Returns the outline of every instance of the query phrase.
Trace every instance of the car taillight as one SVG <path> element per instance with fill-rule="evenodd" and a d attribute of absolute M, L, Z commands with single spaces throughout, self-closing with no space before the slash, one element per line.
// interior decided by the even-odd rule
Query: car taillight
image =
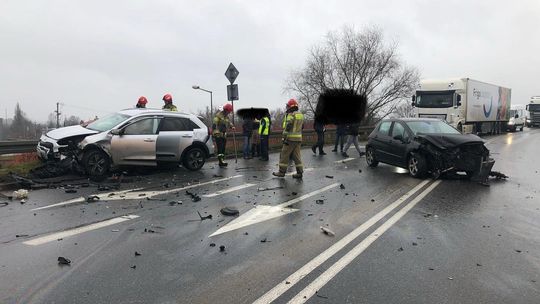
<path fill-rule="evenodd" d="M 209 137 L 212 133 L 212 130 L 208 127 L 207 126 L 208 135 Z"/>

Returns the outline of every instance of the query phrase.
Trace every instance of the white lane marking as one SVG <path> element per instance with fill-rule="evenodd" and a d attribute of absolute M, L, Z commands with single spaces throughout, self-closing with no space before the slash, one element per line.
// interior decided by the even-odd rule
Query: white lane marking
<path fill-rule="evenodd" d="M 314 168 L 306 168 L 302 171 L 305 172 L 309 172 L 314 170 Z M 297 172 L 294 171 L 292 172 L 286 173 L 286 176 L 291 176 Z"/>
<path fill-rule="evenodd" d="M 352 158 L 350 157 L 342 160 L 335 161 L 334 163 L 343 163 L 351 161 L 357 158 Z"/>
<path fill-rule="evenodd" d="M 241 216 L 225 225 L 209 236 L 210 237 L 214 236 L 255 224 L 294 212 L 299 211 L 299 209 L 295 209 L 289 208 L 289 206 L 313 196 L 336 187 L 340 184 L 335 183 L 321 189 L 308 193 L 296 198 L 275 206 L 261 205 L 257 206 L 245 213 Z"/>
<path fill-rule="evenodd" d="M 430 180 L 424 180 L 397 200 L 385 208 L 330 247 L 285 279 L 253 303 L 262 304 L 269 303 L 273 301 L 283 294 L 302 279 L 342 249 L 392 211 L 406 200 L 417 192 L 427 184 Z"/>
<path fill-rule="evenodd" d="M 204 197 L 210 198 L 211 197 L 215 197 L 224 194 L 232 192 L 246 188 L 251 187 L 256 185 L 257 184 L 247 183 L 242 185 L 241 185 L 218 191 L 210 194 L 201 195 Z"/>
<path fill-rule="evenodd" d="M 106 193 L 96 195 L 102 200 L 110 201 L 117 200 L 144 199 L 147 197 L 151 198 L 155 196 L 160 195 L 176 192 L 193 188 L 225 181 L 236 178 L 242 177 L 244 175 L 237 175 L 229 177 L 190 185 L 184 187 L 165 190 L 157 191 L 137 191 L 142 189 L 142 188 Z M 33 209 L 30 210 L 33 211 L 51 208 L 59 206 L 77 203 L 81 203 L 86 201 L 84 197 L 80 197 L 74 199 L 50 205 Z M 121 196 L 117 195 L 112 197 L 107 196 L 111 193 L 120 194 L 126 194 Z M 141 194 L 146 194 L 142 197 Z"/>
<path fill-rule="evenodd" d="M 140 217 L 137 215 L 127 215 L 123 216 L 84 226 L 48 235 L 23 242 L 23 244 L 32 246 L 41 245 L 53 241 L 55 241 L 61 238 L 65 238 L 86 232 L 94 230 L 116 224 Z"/>
<path fill-rule="evenodd" d="M 441 183 L 441 180 L 437 180 L 395 214 L 372 233 L 346 254 L 317 278 L 287 303 L 304 303 L 308 301 L 308 299 L 315 295 L 317 291 L 321 289 L 325 285 L 341 271 L 390 228 L 414 207 L 419 202 L 436 187 Z"/>

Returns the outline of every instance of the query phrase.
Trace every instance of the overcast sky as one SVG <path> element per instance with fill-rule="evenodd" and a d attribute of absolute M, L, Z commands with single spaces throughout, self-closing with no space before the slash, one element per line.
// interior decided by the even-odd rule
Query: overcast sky
<path fill-rule="evenodd" d="M 540 95 L 540 0 L 500 1 L 428 1 L 326 1 L 220 1 L 216 0 L 180 1 L 100 1 L 38 1 L 0 0 L 0 113 L 3 118 L 6 110 L 11 117 L 17 101 L 32 120 L 45 122 L 58 101 L 64 104 L 61 108 L 63 113 L 87 118 L 134 106 L 139 96 L 144 94 L 149 100 L 150 106 L 161 107 L 163 93 L 170 93 L 181 111 L 195 112 L 209 104 L 209 94 L 190 88 L 195 84 L 214 92 L 214 104 L 223 104 L 226 100 L 226 80 L 224 73 L 230 61 L 241 71 L 236 82 L 239 86 L 240 98 L 237 107 L 252 106 L 279 107 L 290 97 L 282 91 L 289 72 L 303 65 L 310 47 L 320 42 L 326 33 L 351 25 L 358 29 L 374 25 L 382 29 L 388 41 L 398 41 L 400 57 L 408 64 L 418 67 L 423 78 L 467 77 L 512 88 L 512 103 L 526 104 L 531 95 Z"/>

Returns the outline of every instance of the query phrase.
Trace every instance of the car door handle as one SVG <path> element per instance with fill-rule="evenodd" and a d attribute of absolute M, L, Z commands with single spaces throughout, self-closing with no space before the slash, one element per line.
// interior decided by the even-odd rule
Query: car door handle
<path fill-rule="evenodd" d="M 155 140 L 150 138 L 146 138 L 145 140 L 144 138 L 144 142 L 155 142 Z"/>
<path fill-rule="evenodd" d="M 183 138 L 191 138 L 194 136 L 190 135 L 182 135 Z"/>

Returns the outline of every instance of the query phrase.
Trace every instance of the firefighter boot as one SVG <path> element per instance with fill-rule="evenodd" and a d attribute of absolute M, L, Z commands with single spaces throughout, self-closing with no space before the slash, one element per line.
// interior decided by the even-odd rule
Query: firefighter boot
<path fill-rule="evenodd" d="M 228 163 L 224 162 L 224 156 L 220 156 L 218 157 L 219 163 L 219 167 L 227 167 Z"/>

